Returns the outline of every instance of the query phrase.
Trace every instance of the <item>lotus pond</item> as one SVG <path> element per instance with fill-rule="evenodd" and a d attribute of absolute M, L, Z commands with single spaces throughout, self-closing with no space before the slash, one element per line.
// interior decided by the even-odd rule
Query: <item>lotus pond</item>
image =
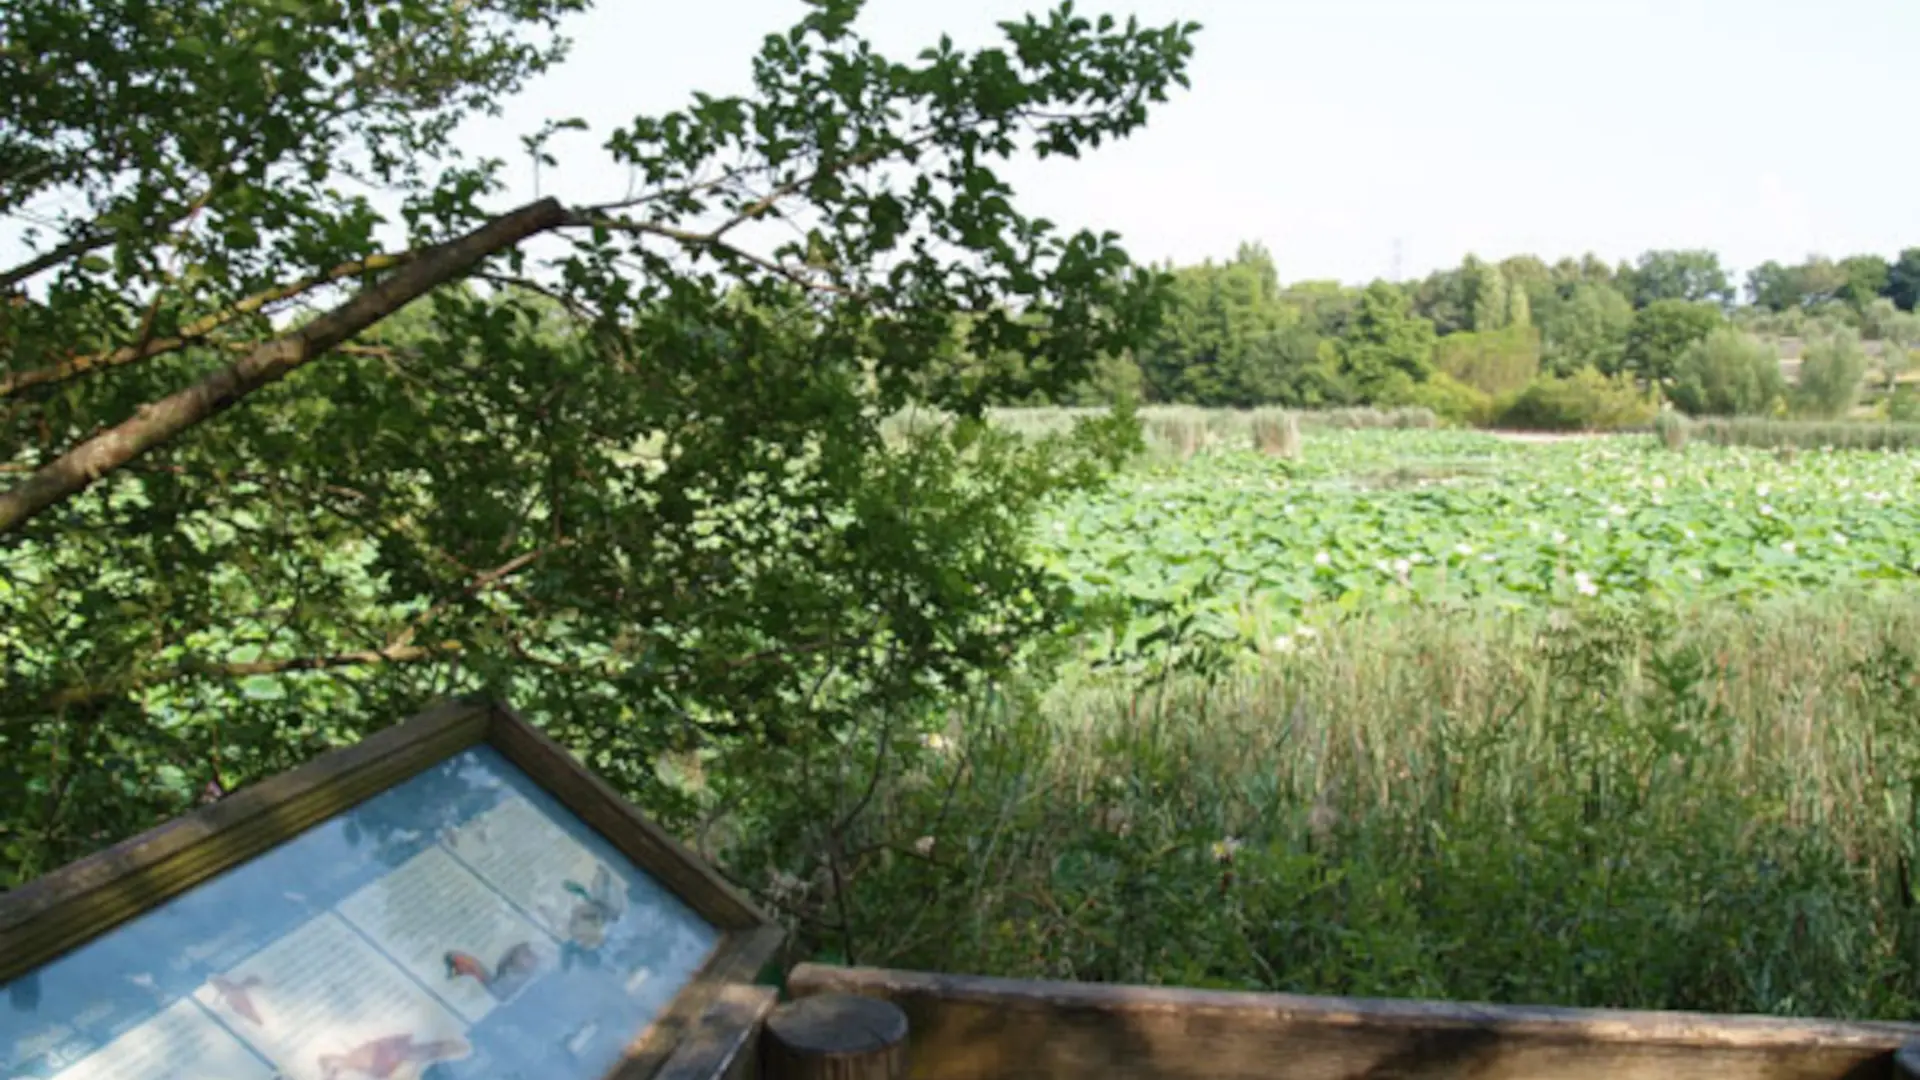
<path fill-rule="evenodd" d="M 1920 454 L 1826 450 L 1787 455 L 1764 450 L 1697 446 L 1676 453 L 1643 436 L 1523 443 L 1471 431 L 1354 431 L 1310 435 L 1300 459 L 1287 461 L 1238 450 L 1210 450 L 1188 460 L 1145 465 L 1100 494 L 1064 503 L 1041 525 L 1036 554 L 1088 597 L 1119 598 L 1132 613 L 1108 645 L 1126 648 L 1178 625 L 1182 635 L 1262 651 L 1289 648 L 1347 612 L 1400 605 L 1478 603 L 1509 609 L 1693 599 L 1742 601 L 1835 588 L 1906 588 L 1920 580 Z"/>

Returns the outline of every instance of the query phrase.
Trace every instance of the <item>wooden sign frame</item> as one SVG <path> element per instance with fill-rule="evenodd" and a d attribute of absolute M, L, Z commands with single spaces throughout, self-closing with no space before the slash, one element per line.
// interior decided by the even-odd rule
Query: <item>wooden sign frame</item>
<path fill-rule="evenodd" d="M 477 698 L 447 701 L 359 742 L 267 779 L 0 896 L 0 985 L 9 984 L 109 931 L 470 748 L 488 745 L 717 930 L 720 939 L 702 967 L 643 1031 L 634 1033 L 623 1060 L 602 1080 L 642 1080 L 668 1074 L 677 1077 L 704 1073 L 697 1061 L 712 1060 L 719 1076 L 737 1076 L 745 1066 L 737 1053 L 714 1054 L 711 1047 L 750 1040 L 754 1033 L 730 1030 L 743 1024 L 756 1027 L 771 1006 L 772 994 L 756 995 L 748 986 L 777 954 L 785 933 L 717 872 L 630 806 L 561 746 L 498 703 Z M 668 1063 L 682 1043 L 689 1043 L 689 1061 Z"/>

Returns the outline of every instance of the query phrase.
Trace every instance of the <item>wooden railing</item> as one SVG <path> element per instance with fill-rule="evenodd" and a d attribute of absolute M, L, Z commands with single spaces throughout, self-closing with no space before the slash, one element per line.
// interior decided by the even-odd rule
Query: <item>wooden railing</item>
<path fill-rule="evenodd" d="M 1748 1016 L 1498 1006 L 1026 981 L 802 964 L 787 977 L 791 996 L 852 995 L 892 1002 L 908 1019 L 907 1075 L 917 1080 L 1365 1080 L 1396 1078 L 1500 1080 L 1749 1080 L 1859 1080 L 1901 1077 L 1920 1080 L 1920 1068 L 1905 1064 L 1904 1046 L 1920 1047 L 1920 1024 L 1856 1023 Z"/>

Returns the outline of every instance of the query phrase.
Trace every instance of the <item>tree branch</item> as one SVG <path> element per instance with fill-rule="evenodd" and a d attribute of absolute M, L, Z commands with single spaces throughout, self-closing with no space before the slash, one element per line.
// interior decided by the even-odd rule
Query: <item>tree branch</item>
<path fill-rule="evenodd" d="M 704 233 L 620 217 L 609 217 L 587 213 L 568 214 L 566 224 L 573 227 L 600 228 L 615 232 L 656 236 L 674 241 L 686 247 L 711 249 L 783 277 L 808 290 L 853 298 L 862 296 L 859 292 L 836 283 L 819 280 L 794 267 L 778 263 L 725 242 L 716 232 Z"/>
<path fill-rule="evenodd" d="M 43 698 L 37 711 L 50 713 L 103 700 L 121 694 L 194 676 L 232 679 L 379 664 L 420 662 L 459 652 L 461 647 L 455 640 L 429 646 L 394 644 L 380 649 L 343 652 L 335 654 L 220 664 L 186 664 L 108 685 L 69 687 Z"/>
<path fill-rule="evenodd" d="M 282 378 L 424 294 L 471 271 L 479 262 L 534 235 L 568 224 L 569 216 L 558 200 L 548 198 L 500 216 L 461 237 L 427 250 L 415 261 L 304 326 L 255 349 L 252 353 L 200 382 L 139 409 L 134 417 L 86 440 L 0 496 L 0 534 L 11 533 L 42 512 L 84 490 L 105 475 L 240 402 L 244 397 Z"/>
<path fill-rule="evenodd" d="M 0 273 L 0 293 L 8 289 L 70 259 L 85 255 L 113 243 L 113 235 L 94 233 L 81 235 L 26 262 Z"/>
<path fill-rule="evenodd" d="M 9 397 L 36 386 L 62 382 L 93 371 L 112 368 L 157 356 L 197 343 L 216 330 L 241 317 L 256 313 L 267 306 L 343 279 L 406 265 L 417 257 L 417 252 L 408 251 L 392 254 L 383 254 L 342 264 L 324 272 L 253 294 L 222 310 L 200 318 L 169 337 L 146 340 L 144 345 L 131 345 L 105 352 L 72 357 L 53 365 L 0 377 L 0 398 Z"/>

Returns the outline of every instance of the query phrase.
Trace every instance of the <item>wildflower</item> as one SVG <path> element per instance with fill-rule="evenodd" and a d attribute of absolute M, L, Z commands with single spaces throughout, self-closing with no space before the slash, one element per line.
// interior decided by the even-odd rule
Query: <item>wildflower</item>
<path fill-rule="evenodd" d="M 1293 650 L 1294 644 L 1292 637 L 1289 635 L 1283 634 L 1276 637 L 1272 642 L 1272 646 L 1275 651 L 1282 653 L 1288 653 Z"/>
<path fill-rule="evenodd" d="M 1610 516 L 1624 516 L 1627 512 L 1625 508 L 1619 504 L 1614 504 L 1609 507 Z"/>
<path fill-rule="evenodd" d="M 925 748 L 937 752 L 946 752 L 952 748 L 952 741 L 940 733 L 929 733 L 922 736 L 922 743 Z"/>
<path fill-rule="evenodd" d="M 1577 591 L 1582 595 L 1590 597 L 1598 595 L 1599 587 L 1585 571 L 1576 572 L 1574 580 Z"/>
<path fill-rule="evenodd" d="M 1691 540 L 1696 539 L 1696 533 L 1689 527 L 1683 529 L 1683 533 L 1686 539 Z"/>
<path fill-rule="evenodd" d="M 1656 475 L 1651 479 L 1651 486 L 1656 489 L 1663 489 L 1667 486 L 1667 482 L 1664 476 Z"/>
<path fill-rule="evenodd" d="M 1773 516 L 1775 512 L 1773 507 L 1769 504 L 1762 503 L 1759 509 L 1759 513 L 1763 516 L 1769 517 Z"/>
<path fill-rule="evenodd" d="M 1780 549 L 1786 554 L 1790 556 L 1797 554 L 1797 548 L 1794 542 L 1790 541 L 1781 542 Z"/>
<path fill-rule="evenodd" d="M 1330 565 L 1331 561 L 1330 555 L 1326 550 L 1321 550 L 1316 553 L 1313 559 L 1315 565 L 1321 567 L 1326 567 Z"/>
<path fill-rule="evenodd" d="M 1837 546 L 1845 547 L 1849 541 L 1847 536 L 1843 533 L 1836 531 L 1831 536 L 1832 542 Z"/>
<path fill-rule="evenodd" d="M 935 838 L 929 835 L 918 838 L 913 844 L 913 848 L 917 854 L 924 858 L 931 856 L 935 845 Z"/>
<path fill-rule="evenodd" d="M 1473 553 L 1473 549 L 1468 545 L 1464 543 L 1456 544 L 1454 552 L 1462 557 L 1470 557 Z"/>
<path fill-rule="evenodd" d="M 1214 842 L 1211 846 L 1211 854 L 1216 862 L 1225 863 L 1231 862 L 1233 856 L 1243 845 L 1243 841 L 1234 837 L 1229 837 Z"/>
<path fill-rule="evenodd" d="M 1703 581 L 1704 577 L 1702 571 L 1697 567 L 1690 570 L 1690 575 L 1693 580 L 1697 582 Z"/>
<path fill-rule="evenodd" d="M 1768 496 L 1771 490 L 1770 485 L 1763 483 L 1756 488 L 1756 496 L 1763 498 Z"/>
<path fill-rule="evenodd" d="M 1481 555 L 1480 558 L 1483 563 L 1492 563 L 1496 561 L 1495 553 L 1489 552 Z"/>
<path fill-rule="evenodd" d="M 1302 625 L 1296 628 L 1295 633 L 1298 637 L 1305 639 L 1312 639 L 1317 637 L 1317 632 L 1313 627 L 1306 625 Z"/>
<path fill-rule="evenodd" d="M 1568 538 L 1564 532 L 1556 530 L 1552 535 L 1552 541 L 1555 546 L 1560 546 L 1565 544 Z"/>
<path fill-rule="evenodd" d="M 1409 560 L 1403 557 L 1395 560 L 1392 565 L 1395 573 L 1402 576 L 1408 574 L 1411 568 L 1411 564 Z"/>

